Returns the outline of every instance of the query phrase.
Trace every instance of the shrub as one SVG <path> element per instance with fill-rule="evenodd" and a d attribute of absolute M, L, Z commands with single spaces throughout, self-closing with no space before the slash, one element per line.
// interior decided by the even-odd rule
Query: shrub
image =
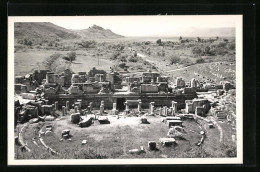
<path fill-rule="evenodd" d="M 16 45 L 15 44 L 14 49 L 15 52 L 22 51 L 26 50 L 26 47 L 23 45 Z"/>
<path fill-rule="evenodd" d="M 160 46 L 162 46 L 162 42 L 161 39 L 159 39 L 155 42 Z"/>
<path fill-rule="evenodd" d="M 116 60 L 120 54 L 120 52 L 116 51 L 113 53 L 112 54 L 110 58 L 112 60 Z"/>
<path fill-rule="evenodd" d="M 151 64 L 147 61 L 143 61 L 143 64 L 145 65 L 149 65 Z"/>
<path fill-rule="evenodd" d="M 147 41 L 143 44 L 148 45 L 152 42 L 148 41 Z"/>
<path fill-rule="evenodd" d="M 128 61 L 127 60 L 127 55 L 123 54 L 121 54 L 118 56 L 118 60 L 124 62 Z"/>
<path fill-rule="evenodd" d="M 193 48 L 192 51 L 193 54 L 200 55 L 202 54 L 202 50 L 197 46 Z"/>
<path fill-rule="evenodd" d="M 158 52 L 157 53 L 158 56 L 163 56 L 164 58 L 165 54 L 165 51 L 163 50 Z"/>
<path fill-rule="evenodd" d="M 72 52 L 72 51 L 68 53 L 67 54 L 67 55 L 71 62 L 72 61 L 76 60 L 76 52 Z"/>
<path fill-rule="evenodd" d="M 183 58 L 182 60 L 181 58 L 180 64 L 183 64 L 185 66 L 189 66 L 193 64 L 191 60 L 187 58 Z"/>
<path fill-rule="evenodd" d="M 135 56 L 129 56 L 128 59 L 129 62 L 137 62 L 138 60 L 139 59 Z"/>
<path fill-rule="evenodd" d="M 78 45 L 84 48 L 95 48 L 96 44 L 97 44 L 96 41 L 92 40 L 90 41 L 82 41 L 79 43 L 77 43 Z"/>
<path fill-rule="evenodd" d="M 227 44 L 228 43 L 223 42 L 219 42 L 216 46 L 219 48 L 225 48 Z"/>
<path fill-rule="evenodd" d="M 119 63 L 118 66 L 123 69 L 124 68 L 126 67 L 126 64 L 124 63 Z"/>
<path fill-rule="evenodd" d="M 49 47 L 53 46 L 53 44 L 54 43 L 50 42 L 48 44 Z"/>
<path fill-rule="evenodd" d="M 204 50 L 204 52 L 208 54 L 210 51 L 210 47 L 208 46 L 206 46 Z"/>
<path fill-rule="evenodd" d="M 62 58 L 64 59 L 71 62 L 75 60 L 76 60 L 76 53 L 71 51 L 72 52 L 67 53 L 67 55 Z"/>
<path fill-rule="evenodd" d="M 230 50 L 235 50 L 235 43 L 229 43 L 228 45 L 227 43 L 227 48 Z"/>
<path fill-rule="evenodd" d="M 172 55 L 174 56 L 170 57 L 170 64 L 179 63 L 180 61 L 180 57 L 176 55 Z"/>
<path fill-rule="evenodd" d="M 196 60 L 196 63 L 204 63 L 206 61 L 202 58 L 200 58 Z"/>

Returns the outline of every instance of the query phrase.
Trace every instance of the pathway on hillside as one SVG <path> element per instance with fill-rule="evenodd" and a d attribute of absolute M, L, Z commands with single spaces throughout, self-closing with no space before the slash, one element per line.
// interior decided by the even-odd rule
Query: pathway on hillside
<path fill-rule="evenodd" d="M 137 53 L 137 56 L 142 57 L 140 58 L 144 58 L 142 59 L 149 62 L 149 63 L 153 63 L 155 66 L 158 62 L 148 59 L 146 55 L 139 53 Z M 167 73 L 169 72 L 172 72 L 186 69 L 190 67 L 191 66 L 186 66 L 188 67 L 185 67 L 177 69 L 167 71 L 163 71 Z"/>

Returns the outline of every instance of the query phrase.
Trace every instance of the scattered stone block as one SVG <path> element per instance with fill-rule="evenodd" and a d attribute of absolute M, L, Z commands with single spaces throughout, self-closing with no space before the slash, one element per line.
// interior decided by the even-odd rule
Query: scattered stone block
<path fill-rule="evenodd" d="M 49 130 L 48 129 L 45 133 L 46 137 L 47 136 L 51 135 L 52 132 Z"/>
<path fill-rule="evenodd" d="M 82 145 L 85 145 L 87 142 L 87 140 L 83 140 L 82 143 Z"/>
<path fill-rule="evenodd" d="M 66 137 L 70 135 L 70 130 L 68 129 L 66 129 L 62 131 L 62 138 L 65 134 L 66 136 L 64 137 Z"/>
<path fill-rule="evenodd" d="M 207 125 L 209 125 L 209 128 L 214 128 L 214 125 L 211 123 Z"/>
<path fill-rule="evenodd" d="M 140 146 L 140 151 L 145 152 L 144 147 L 142 146 Z"/>
<path fill-rule="evenodd" d="M 160 138 L 159 141 L 163 146 L 170 146 L 176 144 L 176 142 L 174 138 Z"/>
<path fill-rule="evenodd" d="M 21 95 L 23 99 L 35 100 L 36 99 L 36 95 L 31 93 L 22 93 Z"/>
<path fill-rule="evenodd" d="M 142 117 L 141 120 L 141 121 L 143 124 L 147 124 L 148 122 L 147 118 L 146 117 Z"/>
<path fill-rule="evenodd" d="M 46 116 L 44 120 L 47 121 L 54 121 L 55 117 L 51 116 Z"/>
<path fill-rule="evenodd" d="M 29 121 L 30 124 L 39 122 L 39 119 L 38 118 L 34 118 L 30 120 Z"/>
<path fill-rule="evenodd" d="M 148 144 L 148 148 L 151 150 L 156 150 L 157 149 L 156 146 L 156 142 L 154 141 L 149 141 Z"/>
<path fill-rule="evenodd" d="M 129 153 L 134 154 L 139 154 L 140 152 L 140 150 L 138 149 L 133 149 L 129 150 Z"/>
<path fill-rule="evenodd" d="M 183 128 L 178 126 L 173 126 L 175 127 L 171 127 L 168 132 L 167 135 L 167 137 L 172 138 L 183 138 L 184 129 Z"/>
<path fill-rule="evenodd" d="M 80 113 L 74 113 L 70 115 L 70 121 L 74 124 L 76 124 L 80 122 L 81 116 L 80 118 Z"/>
<path fill-rule="evenodd" d="M 102 124 L 110 124 L 110 122 L 108 118 L 103 116 L 100 116 L 98 119 L 99 123 Z"/>
<path fill-rule="evenodd" d="M 69 134 L 66 134 L 62 135 L 62 138 L 67 139 L 69 138 Z"/>
<path fill-rule="evenodd" d="M 170 129 L 171 127 L 172 126 L 182 126 L 182 121 L 180 120 L 167 120 L 167 122 Z"/>
<path fill-rule="evenodd" d="M 93 117 L 89 117 L 85 118 L 81 121 L 80 121 L 78 125 L 80 126 L 78 127 L 82 127 L 81 128 L 90 126 L 92 123 Z"/>
<path fill-rule="evenodd" d="M 195 110 L 195 115 L 202 116 L 204 116 L 205 112 L 204 114 L 204 107 L 202 106 L 197 106 Z"/>

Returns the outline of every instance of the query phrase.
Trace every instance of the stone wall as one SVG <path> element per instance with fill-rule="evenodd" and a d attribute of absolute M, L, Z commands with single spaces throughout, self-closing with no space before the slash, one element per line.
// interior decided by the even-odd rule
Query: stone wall
<path fill-rule="evenodd" d="M 176 101 L 178 104 L 178 109 L 185 108 L 185 100 L 191 100 L 197 97 L 197 95 L 196 94 L 184 95 L 186 94 L 180 95 L 164 95 L 154 94 L 126 95 L 100 95 L 96 94 L 88 95 L 72 95 L 60 94 L 58 95 L 47 95 L 49 96 L 44 98 L 49 100 L 49 104 L 53 104 L 56 101 L 58 101 L 58 107 L 61 109 L 62 106 L 66 106 L 66 101 L 69 101 L 71 105 L 78 100 L 82 100 L 82 108 L 86 108 L 89 104 L 91 101 L 93 106 L 94 107 L 99 108 L 101 104 L 101 100 L 105 102 L 105 108 L 112 109 L 113 105 L 113 103 L 117 103 L 117 98 L 124 98 L 127 100 L 135 100 L 140 99 L 142 102 L 142 108 L 148 108 L 150 102 L 155 102 L 155 107 L 159 107 L 166 106 L 170 107 L 172 102 L 172 101 Z M 137 103 L 136 106 L 137 108 Z"/>

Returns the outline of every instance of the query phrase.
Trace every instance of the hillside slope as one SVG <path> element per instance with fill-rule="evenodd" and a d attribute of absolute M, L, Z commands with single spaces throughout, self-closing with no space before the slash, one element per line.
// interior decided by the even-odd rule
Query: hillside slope
<path fill-rule="evenodd" d="M 81 38 L 86 39 L 107 39 L 122 38 L 123 36 L 117 34 L 112 32 L 110 29 L 105 29 L 101 27 L 94 24 L 93 26 L 92 26 L 87 29 L 79 30 L 78 30 L 74 32 L 81 36 Z"/>
<path fill-rule="evenodd" d="M 123 36 L 113 33 L 111 30 L 102 28 L 102 27 L 95 25 L 92 26 L 87 29 L 79 30 L 71 30 L 61 27 L 49 22 L 18 22 L 14 24 L 14 34 L 15 40 L 21 40 L 26 39 L 31 40 L 34 44 L 38 44 L 44 42 L 48 42 L 56 40 L 61 40 L 82 39 L 110 39 L 119 38 L 123 37 Z"/>
<path fill-rule="evenodd" d="M 22 22 L 24 23 L 19 22 L 14 24 L 14 35 L 15 39 L 22 39 L 26 38 L 40 40 L 46 40 L 65 39 L 72 39 L 79 38 L 79 36 L 73 32 L 67 29 L 60 27 L 49 22 Z"/>

